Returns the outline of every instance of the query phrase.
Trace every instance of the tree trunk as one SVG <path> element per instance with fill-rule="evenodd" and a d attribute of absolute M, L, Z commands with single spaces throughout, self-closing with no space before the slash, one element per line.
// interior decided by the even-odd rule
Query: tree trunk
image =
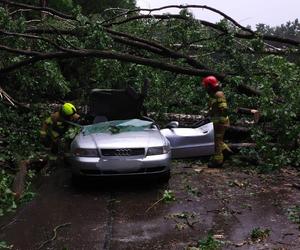
<path fill-rule="evenodd" d="M 26 176 L 29 164 L 29 160 L 23 160 L 19 162 L 19 170 L 15 177 L 12 187 L 12 191 L 15 193 L 15 197 L 17 200 L 20 199 L 21 196 L 24 191 L 25 185 Z"/>

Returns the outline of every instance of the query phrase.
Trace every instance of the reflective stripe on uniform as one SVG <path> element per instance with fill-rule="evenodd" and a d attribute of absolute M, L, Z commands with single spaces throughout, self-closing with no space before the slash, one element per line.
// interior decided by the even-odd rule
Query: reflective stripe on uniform
<path fill-rule="evenodd" d="M 211 161 L 215 163 L 219 163 L 217 164 L 223 163 L 224 158 L 223 155 L 224 154 L 216 154 L 212 156 Z"/>
<path fill-rule="evenodd" d="M 51 133 L 51 137 L 54 139 L 58 138 L 60 135 L 59 133 L 53 130 L 51 130 L 50 133 Z"/>
<path fill-rule="evenodd" d="M 217 117 L 211 117 L 212 122 L 215 124 L 219 123 L 222 124 L 229 123 L 229 118 L 228 116 L 224 117 L 220 116 L 221 117 L 215 116 Z"/>
<path fill-rule="evenodd" d="M 51 116 L 49 117 L 45 120 L 45 123 L 49 125 L 52 124 L 53 124 L 52 117 Z"/>
<path fill-rule="evenodd" d="M 222 149 L 222 151 L 227 150 L 227 151 L 231 151 L 231 150 L 227 144 L 223 142 L 221 147 Z"/>
<path fill-rule="evenodd" d="M 41 136 L 45 136 L 47 134 L 46 131 L 41 130 L 40 133 Z"/>
<path fill-rule="evenodd" d="M 217 98 L 217 100 L 219 109 L 220 108 L 227 108 L 227 103 L 225 98 L 224 97 L 221 97 Z"/>

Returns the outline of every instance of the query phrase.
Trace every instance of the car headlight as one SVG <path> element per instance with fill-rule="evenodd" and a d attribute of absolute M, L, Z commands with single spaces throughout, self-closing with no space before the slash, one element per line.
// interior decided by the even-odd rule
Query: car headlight
<path fill-rule="evenodd" d="M 99 156 L 98 151 L 97 149 L 92 149 L 80 148 L 76 148 L 73 152 L 74 155 L 78 157 L 95 157 Z"/>
<path fill-rule="evenodd" d="M 168 146 L 162 146 L 160 147 L 149 147 L 147 151 L 147 155 L 149 156 L 150 155 L 157 155 L 166 154 L 170 151 L 170 147 Z"/>

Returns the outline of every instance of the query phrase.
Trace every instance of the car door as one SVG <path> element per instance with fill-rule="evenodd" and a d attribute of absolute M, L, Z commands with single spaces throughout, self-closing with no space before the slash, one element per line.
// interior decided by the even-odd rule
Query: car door
<path fill-rule="evenodd" d="M 215 149 L 214 140 L 214 134 L 213 123 L 211 122 L 196 128 L 166 128 L 160 130 L 163 135 L 169 140 L 171 148 L 172 154 L 172 158 L 181 158 L 194 157 L 205 156 L 214 154 Z"/>

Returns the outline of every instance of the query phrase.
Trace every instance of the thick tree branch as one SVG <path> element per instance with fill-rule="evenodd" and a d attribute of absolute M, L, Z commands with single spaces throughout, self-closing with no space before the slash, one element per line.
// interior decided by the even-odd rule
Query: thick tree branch
<path fill-rule="evenodd" d="M 243 84 L 241 84 L 237 86 L 237 91 L 240 93 L 244 94 L 248 96 L 261 96 L 262 94 L 261 92 L 253 87 L 251 87 L 247 85 Z"/>
<path fill-rule="evenodd" d="M 159 43 L 152 40 L 148 40 L 138 37 L 131 35 L 127 33 L 116 31 L 108 28 L 104 28 L 106 29 L 104 30 L 110 34 L 111 34 L 123 37 L 129 38 L 129 39 L 143 43 L 156 48 L 163 51 L 168 51 L 168 49 L 164 46 L 160 44 Z"/>
<path fill-rule="evenodd" d="M 31 58 L 12 65 L 6 68 L 0 69 L 0 74 L 5 74 L 24 66 L 31 65 L 39 61 L 53 59 L 63 59 L 81 57 L 92 57 L 104 59 L 114 59 L 126 62 L 134 63 L 151 67 L 175 73 L 188 75 L 195 76 L 203 76 L 214 75 L 221 80 L 226 76 L 213 71 L 207 70 L 202 70 L 184 67 L 155 60 L 131 55 L 123 53 L 118 53 L 110 51 L 90 50 L 71 50 L 67 49 L 63 52 L 55 52 L 49 53 L 39 54 Z M 16 50 L 13 51 L 16 52 Z"/>
<path fill-rule="evenodd" d="M 19 7 L 23 9 L 28 9 L 38 11 L 45 11 L 57 16 L 67 19 L 74 20 L 76 20 L 76 18 L 70 15 L 65 14 L 54 9 L 46 7 L 40 7 L 26 4 L 18 3 L 6 0 L 0 0 L 0 3 L 7 5 L 13 6 L 15 7 Z"/>
<path fill-rule="evenodd" d="M 49 39 L 39 36 L 32 35 L 20 33 L 8 32 L 9 31 L 0 30 L 0 34 L 6 35 L 9 36 L 13 36 L 26 38 L 40 40 L 44 41 L 52 45 L 56 48 L 60 50 L 63 50 L 63 48 Z"/>
<path fill-rule="evenodd" d="M 268 41 L 278 42 L 283 44 L 287 44 L 295 46 L 300 46 L 300 41 L 294 39 L 284 38 L 277 36 L 267 35 L 263 35 L 255 33 L 254 35 L 250 34 L 240 33 L 233 33 L 233 34 L 236 38 L 247 39 L 253 39 L 257 37 L 261 37 L 261 39 Z M 41 34 L 58 34 L 78 36 L 83 36 L 87 33 L 83 30 L 79 30 L 75 29 L 69 30 L 58 30 L 60 31 L 49 29 L 28 29 L 24 32 L 26 33 Z M 221 34 L 228 34 L 228 30 L 216 24 L 203 20 L 197 20 L 198 22 L 204 26 L 209 27 L 217 31 L 221 32 Z M 113 31 L 110 29 L 105 29 L 106 31 L 110 33 L 121 34 L 121 32 Z M 190 21 L 192 19 L 184 18 L 180 17 L 181 20 L 188 20 Z M 171 17 L 176 18 L 174 15 Z M 143 41 L 147 41 L 144 38 Z M 153 42 L 151 42 L 151 45 L 153 45 Z M 170 14 L 168 17 L 171 18 Z M 121 35 L 124 36 L 126 35 Z"/>
<path fill-rule="evenodd" d="M 229 31 L 220 25 L 205 21 L 206 20 L 201 20 L 191 19 L 190 17 L 181 15 L 171 15 L 167 14 L 169 15 L 142 15 L 132 16 L 123 20 L 108 24 L 104 26 L 107 27 L 113 25 L 118 25 L 126 23 L 135 20 L 144 19 L 148 19 L 152 18 L 157 19 L 179 19 L 187 21 L 192 21 L 190 20 L 196 21 L 205 26 L 209 27 L 226 34 L 230 32 Z M 300 45 L 300 41 L 294 39 L 284 38 L 278 36 L 268 35 L 262 35 L 256 32 L 252 31 L 248 33 L 246 33 L 234 32 L 233 35 L 238 38 L 247 39 L 253 39 L 257 37 L 259 37 L 263 39 L 263 40 L 277 42 L 285 44 L 287 44 L 295 46 L 299 46 Z M 247 31 L 249 30 L 248 28 Z"/>
<path fill-rule="evenodd" d="M 157 42 L 144 39 L 125 33 L 112 30 L 113 29 L 105 28 L 105 31 L 112 35 L 117 35 L 111 37 L 117 42 L 136 47 L 144 49 L 162 56 L 168 56 L 175 59 L 181 59 L 179 58 L 185 59 L 188 64 L 196 68 L 203 69 L 208 69 L 207 67 L 199 62 L 192 58 L 165 47 L 158 43 Z M 26 30 L 26 33 L 50 34 L 54 34 L 77 35 L 84 33 L 77 30 L 61 30 L 55 29 L 51 30 L 39 29 L 40 30 L 35 29 Z M 118 36 L 125 37 L 129 39 L 129 40 L 116 37 Z"/>
<path fill-rule="evenodd" d="M 8 51 L 9 52 L 20 55 L 31 56 L 39 56 L 43 53 L 40 52 L 28 50 L 17 49 L 2 45 L 0 45 L 0 50 Z"/>
<path fill-rule="evenodd" d="M 24 33 L 33 34 L 41 34 L 58 35 L 63 35 L 78 36 L 84 36 L 87 34 L 84 30 L 76 29 L 53 29 L 35 28 L 25 29 Z"/>
<path fill-rule="evenodd" d="M 105 30 L 109 33 L 115 34 L 129 38 L 131 40 L 120 38 L 116 36 L 112 36 L 113 39 L 118 42 L 132 46 L 141 48 L 159 55 L 176 59 L 185 59 L 186 62 L 190 65 L 196 68 L 203 69 L 208 69 L 207 67 L 194 59 L 190 57 L 170 49 L 163 46 L 155 42 L 151 42 L 151 41 L 132 36 L 133 35 L 125 34 L 127 33 L 116 32 L 110 29 Z"/>
<path fill-rule="evenodd" d="M 110 27 L 114 25 L 118 25 L 130 22 L 134 20 L 145 19 L 165 19 L 172 19 L 176 18 L 177 19 L 187 20 L 190 18 L 182 15 L 167 14 L 163 14 L 165 15 L 138 15 L 129 17 L 123 20 L 111 23 L 104 25 L 104 27 Z"/>
<path fill-rule="evenodd" d="M 167 5 L 169 6 L 164 6 L 159 8 L 149 9 L 138 9 L 130 10 L 126 12 L 116 16 L 109 20 L 107 20 L 104 22 L 102 23 L 106 23 L 116 19 L 117 18 L 124 16 L 126 16 L 129 14 L 142 11 L 148 11 L 149 13 L 166 9 L 173 8 L 183 9 L 194 8 L 206 9 L 216 13 L 220 15 L 226 19 L 230 21 L 236 26 L 240 28 L 242 30 L 248 32 L 252 34 L 254 33 L 252 30 L 245 27 L 241 25 L 236 21 L 232 18 L 224 13 L 214 8 L 204 5 Z"/>

